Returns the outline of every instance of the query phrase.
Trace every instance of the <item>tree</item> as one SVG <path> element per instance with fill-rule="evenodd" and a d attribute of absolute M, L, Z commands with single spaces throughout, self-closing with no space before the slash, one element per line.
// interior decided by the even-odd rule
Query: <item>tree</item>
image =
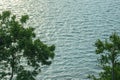
<path fill-rule="evenodd" d="M 0 80 L 13 80 L 13 78 L 17 80 L 35 80 L 35 78 L 39 73 L 41 70 L 41 66 L 44 65 L 50 65 L 52 60 L 53 59 L 55 54 L 54 53 L 55 47 L 54 45 L 50 46 L 48 46 L 41 41 L 39 40 L 41 39 L 36 38 L 36 34 L 34 32 L 34 28 L 30 27 L 25 28 L 24 25 L 29 18 L 28 15 L 23 15 L 20 19 L 16 18 L 16 15 L 12 15 L 10 11 L 5 11 L 0 14 Z"/>
<path fill-rule="evenodd" d="M 99 72 L 99 77 L 95 77 L 94 75 L 89 75 L 88 79 L 89 78 L 93 80 L 120 80 L 120 58 L 119 60 L 120 56 L 120 36 L 119 36 L 115 33 L 113 34 L 109 37 L 109 40 L 102 41 L 98 39 L 95 44 L 96 48 L 96 54 L 100 55 L 100 58 L 98 60 L 99 64 L 103 71 L 100 73 Z"/>

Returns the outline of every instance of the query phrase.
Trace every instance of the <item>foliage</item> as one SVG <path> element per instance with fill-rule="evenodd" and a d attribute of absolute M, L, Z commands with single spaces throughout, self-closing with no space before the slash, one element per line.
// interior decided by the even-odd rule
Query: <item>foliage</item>
<path fill-rule="evenodd" d="M 96 54 L 100 55 L 100 58 L 98 60 L 99 64 L 103 71 L 100 73 L 99 72 L 99 77 L 95 77 L 94 75 L 89 75 L 88 79 L 89 78 L 93 80 L 120 80 L 120 55 L 119 57 L 120 53 L 120 36 L 119 36 L 115 33 L 113 34 L 109 37 L 109 40 L 102 41 L 98 39 L 95 44 L 96 48 Z"/>
<path fill-rule="evenodd" d="M 54 53 L 55 47 L 54 45 L 50 46 L 48 46 L 35 37 L 34 29 L 30 27 L 25 28 L 24 25 L 29 18 L 28 15 L 24 15 L 19 19 L 21 20 L 16 19 L 16 15 L 11 15 L 11 12 L 9 11 L 5 11 L 0 14 L 0 80 L 13 80 L 14 77 L 17 80 L 35 80 L 35 76 L 41 71 L 41 68 L 39 68 L 43 65 L 50 65 L 52 60 L 54 57 Z M 30 67 L 30 69 L 27 68 Z"/>

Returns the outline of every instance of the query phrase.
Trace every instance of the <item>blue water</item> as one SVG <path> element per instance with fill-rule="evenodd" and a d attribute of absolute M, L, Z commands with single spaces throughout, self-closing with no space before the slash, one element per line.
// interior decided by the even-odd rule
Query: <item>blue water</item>
<path fill-rule="evenodd" d="M 51 66 L 45 66 L 40 74 L 37 78 L 39 80 L 89 80 L 85 77 L 89 74 L 95 74 L 99 72 L 100 71 L 99 67 L 96 66 L 97 62 L 97 57 L 99 57 L 95 55 L 95 49 L 94 44 L 97 39 L 103 39 L 107 38 L 114 32 L 120 32 L 120 0 L 0 0 L 0 9 L 1 11 L 6 10 L 11 10 L 13 13 L 18 15 L 18 17 L 22 15 L 27 13 L 30 17 L 28 24 L 29 25 L 36 28 L 35 32 L 37 33 L 37 37 L 38 37 L 44 42 L 49 45 L 54 44 L 56 45 L 56 49 L 55 51 L 56 55 Z"/>

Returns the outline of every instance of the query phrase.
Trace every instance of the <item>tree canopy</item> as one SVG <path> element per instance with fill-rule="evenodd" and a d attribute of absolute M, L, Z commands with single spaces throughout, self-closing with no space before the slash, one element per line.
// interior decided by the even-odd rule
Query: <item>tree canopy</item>
<path fill-rule="evenodd" d="M 120 80 L 120 36 L 119 36 L 115 33 L 113 34 L 109 37 L 109 40 L 106 39 L 105 41 L 101 41 L 100 39 L 97 40 L 95 44 L 96 48 L 96 54 L 100 55 L 100 58 L 98 60 L 100 68 L 101 67 L 103 71 L 99 73 L 99 77 L 95 77 L 94 75 L 89 75 L 89 78 L 93 80 Z"/>
<path fill-rule="evenodd" d="M 54 58 L 55 52 L 54 54 L 55 47 L 54 45 L 50 46 L 48 46 L 41 41 L 39 40 L 41 39 L 36 38 L 36 34 L 34 32 L 34 28 L 30 27 L 24 27 L 24 25 L 27 21 L 29 18 L 29 16 L 27 15 L 22 15 L 20 19 L 15 17 L 17 16 L 10 13 L 12 12 L 8 11 L 3 11 L 0 15 L 0 80 L 13 80 L 13 78 L 16 80 L 35 80 L 35 78 L 39 73 L 41 70 L 41 66 L 44 65 L 50 65 L 53 58 Z"/>

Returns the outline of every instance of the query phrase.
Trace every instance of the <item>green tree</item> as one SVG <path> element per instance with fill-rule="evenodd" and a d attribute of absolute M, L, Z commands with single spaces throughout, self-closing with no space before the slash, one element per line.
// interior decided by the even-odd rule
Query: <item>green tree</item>
<path fill-rule="evenodd" d="M 50 46 L 48 46 L 42 42 L 37 38 L 36 39 L 36 34 L 34 33 L 34 29 L 30 27 L 24 27 L 24 25 L 29 18 L 28 15 L 23 15 L 20 19 L 16 18 L 16 15 L 12 15 L 10 11 L 5 11 L 0 14 L 0 80 L 14 80 L 12 79 L 19 80 L 35 80 L 35 78 L 39 73 L 41 70 L 41 66 L 44 65 L 50 65 L 52 60 L 53 59 L 55 54 L 54 53 L 55 47 L 54 45 Z"/>
<path fill-rule="evenodd" d="M 95 77 L 94 75 L 89 75 L 88 79 L 89 78 L 93 80 L 120 80 L 120 36 L 119 36 L 115 33 L 113 34 L 109 37 L 109 40 L 106 39 L 105 41 L 102 41 L 98 39 L 95 44 L 96 48 L 96 54 L 100 55 L 100 58 L 98 60 L 100 68 L 101 67 L 103 71 L 99 73 L 99 77 Z"/>

